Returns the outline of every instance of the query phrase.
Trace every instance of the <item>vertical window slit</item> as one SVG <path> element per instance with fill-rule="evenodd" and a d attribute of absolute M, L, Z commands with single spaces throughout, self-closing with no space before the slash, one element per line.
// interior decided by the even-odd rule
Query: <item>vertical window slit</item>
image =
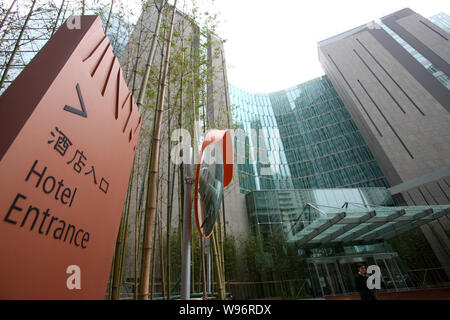
<path fill-rule="evenodd" d="M 383 136 L 381 132 L 378 128 L 369 114 L 356 94 L 353 89 L 350 85 L 345 77 L 336 64 L 331 56 L 331 55 L 328 54 L 328 56 L 335 67 L 355 97 L 359 103 L 369 119 L 381 137 Z"/>
<path fill-rule="evenodd" d="M 437 34 L 441 37 L 448 41 L 448 38 L 446 37 L 436 30 L 432 28 L 432 27 L 420 20 L 418 21 L 421 23 L 432 31 Z"/>
<path fill-rule="evenodd" d="M 412 159 L 414 159 L 413 155 L 411 153 L 393 127 L 382 111 L 371 96 L 363 85 L 359 79 L 357 81 L 365 92 L 369 98 L 375 106 L 383 118 L 391 129 L 394 134 L 407 152 Z"/>
<path fill-rule="evenodd" d="M 412 99 L 390 74 L 381 64 L 366 47 L 357 37 L 356 40 L 365 50 L 380 67 L 389 77 L 396 85 L 408 99 L 420 113 L 424 116 L 425 116 L 425 114 L 417 105 Z"/>
<path fill-rule="evenodd" d="M 391 98 L 396 104 L 401 111 L 405 114 L 406 114 L 405 110 L 403 109 L 399 103 L 381 81 L 376 75 L 373 71 L 358 53 L 354 48 L 353 50 L 354 52 L 363 63 L 366 67 L 371 73 L 375 78 L 388 94 Z"/>

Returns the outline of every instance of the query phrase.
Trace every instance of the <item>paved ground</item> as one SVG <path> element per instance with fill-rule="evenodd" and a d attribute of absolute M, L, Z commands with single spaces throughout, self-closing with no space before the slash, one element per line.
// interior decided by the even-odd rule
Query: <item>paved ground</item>
<path fill-rule="evenodd" d="M 450 287 L 445 288 L 439 288 L 416 290 L 411 290 L 395 292 L 381 292 L 376 294 L 378 300 L 450 300 Z M 328 300 L 360 300 L 359 295 L 355 295 L 335 296 L 326 296 L 325 299 Z"/>

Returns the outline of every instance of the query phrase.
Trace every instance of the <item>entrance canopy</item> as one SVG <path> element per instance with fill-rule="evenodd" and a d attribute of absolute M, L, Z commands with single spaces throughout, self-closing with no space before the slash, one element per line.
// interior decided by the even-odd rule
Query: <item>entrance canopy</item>
<path fill-rule="evenodd" d="M 298 217 L 293 223 L 288 242 L 293 242 L 302 247 L 319 247 L 332 244 L 355 245 L 364 245 L 384 241 L 434 220 L 450 214 L 450 206 L 446 205 L 442 206 L 370 206 L 346 202 L 342 208 L 307 203 Z"/>

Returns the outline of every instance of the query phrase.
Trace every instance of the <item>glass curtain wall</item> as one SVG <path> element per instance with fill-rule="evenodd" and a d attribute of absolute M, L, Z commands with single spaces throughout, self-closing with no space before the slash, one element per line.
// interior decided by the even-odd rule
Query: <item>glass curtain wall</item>
<path fill-rule="evenodd" d="M 260 190 L 275 189 L 280 190 L 295 189 L 355 187 L 389 187 L 388 183 L 351 117 L 327 76 L 322 76 L 289 89 L 269 94 L 254 94 L 230 85 L 230 96 L 233 106 L 233 116 L 235 128 L 240 128 L 247 134 L 245 154 L 237 154 L 241 164 L 238 164 L 239 178 L 242 193 Z M 270 165 L 261 163 L 261 156 L 265 156 Z M 272 174 L 267 174 L 267 170 L 261 170 L 269 166 Z M 253 138 L 250 133 L 253 128 L 255 133 Z"/>

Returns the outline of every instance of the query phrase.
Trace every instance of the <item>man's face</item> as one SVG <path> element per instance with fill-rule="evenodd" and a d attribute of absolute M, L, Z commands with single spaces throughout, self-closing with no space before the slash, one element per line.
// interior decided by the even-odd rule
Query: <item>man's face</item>
<path fill-rule="evenodd" d="M 361 274 L 365 274 L 366 272 L 366 267 L 365 266 L 361 266 L 359 269 L 359 271 Z"/>

